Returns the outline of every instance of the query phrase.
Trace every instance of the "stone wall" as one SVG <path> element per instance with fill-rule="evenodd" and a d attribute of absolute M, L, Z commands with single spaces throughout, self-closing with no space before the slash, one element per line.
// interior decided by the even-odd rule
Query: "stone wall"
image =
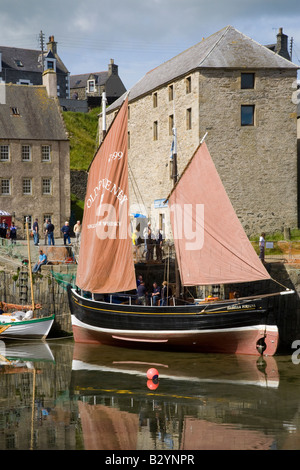
<path fill-rule="evenodd" d="M 36 304 L 42 304 L 42 309 L 38 311 L 43 316 L 55 314 L 55 321 L 51 331 L 51 335 L 59 336 L 72 333 L 71 319 L 66 288 L 67 282 L 76 272 L 76 265 L 58 265 L 54 266 L 42 266 L 41 273 L 34 275 L 33 281 L 34 287 L 34 300 Z M 8 264 L 0 266 L 0 300 L 9 303 L 20 303 L 19 274 L 17 268 L 13 268 Z M 57 274 L 62 274 L 60 283 L 51 275 L 51 268 Z M 31 304 L 29 287 L 28 283 L 28 304 Z"/>
<path fill-rule="evenodd" d="M 297 142 L 296 105 L 292 103 L 292 86 L 295 79 L 295 71 L 269 69 L 255 70 L 255 89 L 241 89 L 241 70 L 205 69 L 191 73 L 191 92 L 186 92 L 186 77 L 181 77 L 173 82 L 175 100 L 169 101 L 168 85 L 158 89 L 129 103 L 129 121 L 128 126 L 130 146 L 129 150 L 130 180 L 130 202 L 144 204 L 152 224 L 157 226 L 161 210 L 154 208 L 154 201 L 166 197 L 172 186 L 170 175 L 170 160 L 172 137 L 170 130 L 171 115 L 175 116 L 178 142 L 177 147 L 179 175 L 195 150 L 204 134 L 208 132 L 206 142 L 229 197 L 248 235 L 256 234 L 262 231 L 273 232 L 286 227 L 298 227 L 297 189 Z M 255 126 L 241 126 L 241 104 L 255 104 Z M 192 127 L 187 129 L 187 114 L 190 110 L 192 117 Z M 153 138 L 155 121 L 157 123 L 158 135 L 157 141 Z M 109 126 L 114 116 L 114 111 L 107 116 Z M 157 93 L 157 108 L 153 103 L 153 92 Z"/>
<path fill-rule="evenodd" d="M 71 193 L 75 195 L 78 199 L 83 200 L 85 199 L 87 183 L 88 173 L 84 171 L 71 170 L 70 183 L 71 189 Z"/>

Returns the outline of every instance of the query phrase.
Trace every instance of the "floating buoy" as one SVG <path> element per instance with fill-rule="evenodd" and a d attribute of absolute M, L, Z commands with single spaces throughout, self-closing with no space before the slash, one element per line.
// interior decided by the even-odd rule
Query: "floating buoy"
<path fill-rule="evenodd" d="M 157 389 L 159 385 L 159 381 L 157 380 L 153 381 L 155 380 L 149 379 L 147 382 L 147 387 L 152 391 Z"/>
<path fill-rule="evenodd" d="M 147 378 L 151 380 L 157 379 L 159 375 L 158 370 L 154 368 L 150 368 L 149 370 L 148 368 L 147 374 Z"/>

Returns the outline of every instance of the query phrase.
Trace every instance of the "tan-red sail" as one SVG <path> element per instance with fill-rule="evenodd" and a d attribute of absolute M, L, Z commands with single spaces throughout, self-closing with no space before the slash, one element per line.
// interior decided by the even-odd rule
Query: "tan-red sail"
<path fill-rule="evenodd" d="M 186 286 L 235 283 L 269 279 L 269 275 L 249 241 L 227 195 L 205 143 L 202 143 L 198 148 L 182 176 L 175 187 L 169 199 L 170 214 L 176 251 L 182 284 Z"/>
<path fill-rule="evenodd" d="M 81 289 L 95 293 L 107 293 L 127 291 L 136 288 L 136 284 L 129 227 L 128 192 L 128 135 L 127 126 L 128 100 L 126 99 L 115 118 L 90 167 L 85 202 L 79 259 L 76 282 Z"/>

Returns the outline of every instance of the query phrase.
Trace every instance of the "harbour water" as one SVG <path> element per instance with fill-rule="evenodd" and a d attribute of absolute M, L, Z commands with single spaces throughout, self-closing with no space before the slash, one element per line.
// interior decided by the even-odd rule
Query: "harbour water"
<path fill-rule="evenodd" d="M 74 344 L 72 339 L 42 341 L 0 343 L 0 450 L 100 450 L 109 456 L 111 451 L 132 451 L 127 455 L 134 455 L 134 451 L 174 451 L 189 452 L 203 450 L 296 450 L 300 448 L 300 354 L 295 348 L 294 354 L 271 357 L 264 357 L 204 354 L 166 353 L 121 349 L 103 346 Z M 159 373 L 158 380 L 147 379 L 147 370 L 154 367 Z"/>

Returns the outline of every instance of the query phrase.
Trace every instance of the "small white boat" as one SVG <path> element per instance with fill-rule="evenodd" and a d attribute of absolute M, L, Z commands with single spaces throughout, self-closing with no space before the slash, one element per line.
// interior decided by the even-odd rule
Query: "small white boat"
<path fill-rule="evenodd" d="M 21 311 L 17 311 L 10 314 L 5 314 L 0 315 L 0 339 L 45 339 L 48 335 L 54 321 L 54 315 L 48 316 L 47 317 L 33 318 L 33 314 L 32 311 L 23 312 Z"/>

